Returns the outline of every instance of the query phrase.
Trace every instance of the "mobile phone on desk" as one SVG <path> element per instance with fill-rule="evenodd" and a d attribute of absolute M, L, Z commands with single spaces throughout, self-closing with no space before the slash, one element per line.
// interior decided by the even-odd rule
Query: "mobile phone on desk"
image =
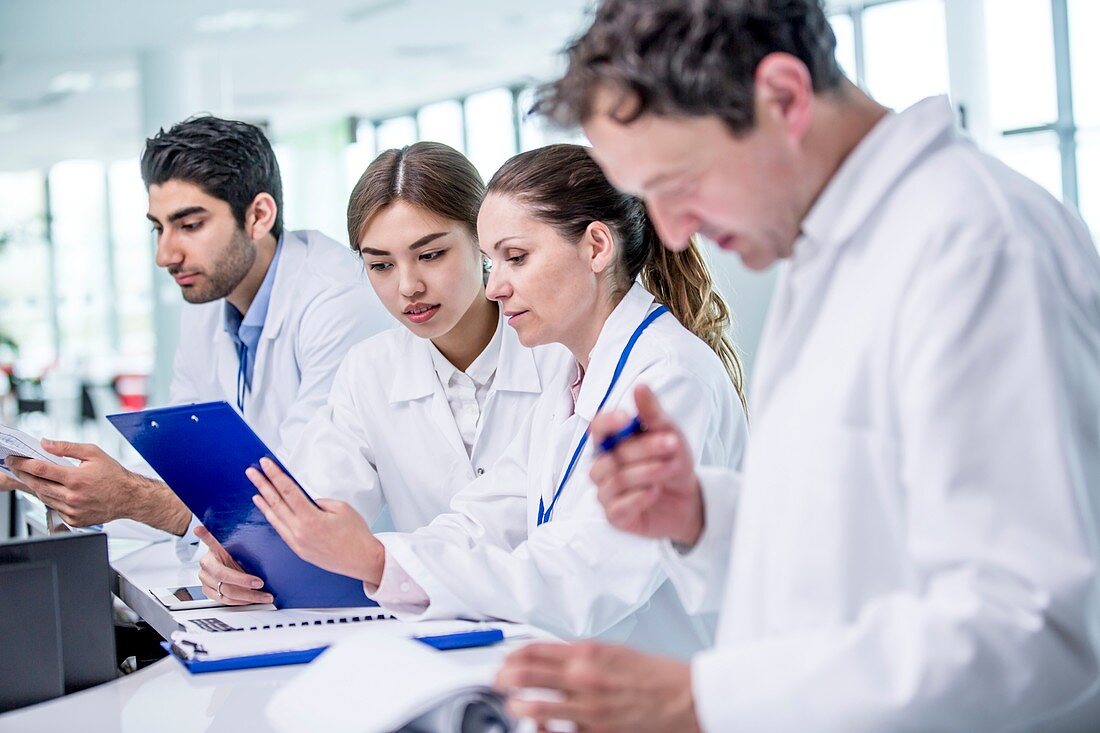
<path fill-rule="evenodd" d="M 176 586 L 158 589 L 150 589 L 151 593 L 170 611 L 176 611 L 225 606 L 226 604 L 206 597 L 200 585 L 192 586 Z"/>

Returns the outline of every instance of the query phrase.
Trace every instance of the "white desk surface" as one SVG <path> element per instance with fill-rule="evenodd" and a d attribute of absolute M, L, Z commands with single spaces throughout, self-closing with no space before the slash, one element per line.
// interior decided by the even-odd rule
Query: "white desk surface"
<path fill-rule="evenodd" d="M 274 691 L 307 668 L 303 665 L 191 675 L 171 656 L 137 672 L 100 686 L 0 716 L 0 733 L 54 733 L 65 728 L 96 733 L 116 731 L 127 733 L 242 733 L 265 733 L 272 731 L 263 712 Z M 112 545 L 112 565 L 119 575 L 120 597 L 163 635 L 179 627 L 172 614 L 143 588 L 197 584 L 197 564 L 183 565 L 175 558 L 173 544 L 162 542 L 121 556 Z M 479 664 L 503 657 L 515 645 L 501 644 L 490 647 L 450 652 L 447 658 Z M 175 618 L 209 615 L 210 609 L 176 613 Z"/>

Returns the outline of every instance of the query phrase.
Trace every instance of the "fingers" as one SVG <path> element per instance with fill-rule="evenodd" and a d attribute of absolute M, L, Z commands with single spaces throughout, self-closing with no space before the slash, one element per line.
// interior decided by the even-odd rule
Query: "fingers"
<path fill-rule="evenodd" d="M 286 520 L 280 515 L 280 511 L 286 511 L 273 508 L 267 501 L 263 495 L 259 494 L 253 496 L 253 501 L 255 505 L 261 512 L 267 521 L 271 524 L 282 539 L 298 554 L 296 535 Z"/>
<path fill-rule="evenodd" d="M 36 459 L 9 457 L 6 461 L 7 465 L 17 474 L 25 474 L 60 484 L 68 483 L 68 479 L 74 469 L 61 466 L 49 462 Z"/>
<path fill-rule="evenodd" d="M 589 427 L 591 439 L 595 445 L 599 445 L 606 437 L 619 431 L 627 425 L 632 419 L 626 412 L 616 410 L 608 412 L 600 412 L 593 419 Z"/>
<path fill-rule="evenodd" d="M 676 427 L 661 407 L 655 394 L 647 385 L 640 384 L 635 387 L 634 395 L 638 416 L 648 430 L 656 430 Z"/>
<path fill-rule="evenodd" d="M 224 564 L 214 553 L 207 553 L 200 561 L 199 579 L 208 597 L 229 602 L 242 603 L 272 603 L 272 595 L 260 590 L 264 582 L 259 578 Z M 217 596 L 220 588 L 221 597 Z"/>
<path fill-rule="evenodd" d="M 42 501 L 54 509 L 63 508 L 69 508 L 69 500 L 73 498 L 74 492 L 69 491 L 64 485 L 55 482 L 42 479 L 37 476 L 13 468 L 13 472 L 18 480 L 24 484 Z"/>
<path fill-rule="evenodd" d="M 266 457 L 260 459 L 260 466 L 270 483 L 278 493 L 280 497 L 294 513 L 316 509 L 305 495 L 300 486 L 292 479 L 272 460 Z"/>
<path fill-rule="evenodd" d="M 601 500 L 608 521 L 612 526 L 625 531 L 633 531 L 640 529 L 637 525 L 642 516 L 657 504 L 662 495 L 660 485 L 652 485 L 642 489 L 634 490 L 606 500 Z"/>
<path fill-rule="evenodd" d="M 0 473 L 0 492 L 6 491 L 21 490 L 25 491 L 29 488 L 23 483 L 14 478 L 12 478 L 5 474 Z"/>
<path fill-rule="evenodd" d="M 567 682 L 562 663 L 530 662 L 526 663 L 506 663 L 498 672 L 494 685 L 497 690 L 506 693 L 526 688 L 540 688 L 556 690 L 565 689 Z"/>
<path fill-rule="evenodd" d="M 216 538 L 203 525 L 199 524 L 195 528 L 194 532 L 197 538 L 212 551 L 220 550 L 224 552 L 224 548 Z"/>
<path fill-rule="evenodd" d="M 207 547 L 209 551 L 221 564 L 238 570 L 242 570 L 240 566 L 220 542 L 202 525 L 197 525 L 195 529 L 195 535 Z"/>
<path fill-rule="evenodd" d="M 103 451 L 97 446 L 93 444 L 80 443 L 42 439 L 41 441 L 42 448 L 48 452 L 59 456 L 75 458 L 79 460 L 84 461 L 99 457 L 105 455 Z"/>

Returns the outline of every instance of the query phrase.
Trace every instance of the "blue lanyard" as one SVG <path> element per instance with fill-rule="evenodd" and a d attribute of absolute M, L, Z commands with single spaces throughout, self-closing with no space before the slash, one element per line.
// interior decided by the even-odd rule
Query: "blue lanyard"
<path fill-rule="evenodd" d="M 646 317 L 636 329 L 628 341 L 620 357 L 607 390 L 597 409 L 597 413 L 603 409 L 624 368 L 628 358 L 637 340 L 650 324 L 660 316 L 668 311 L 667 306 L 661 305 Z M 564 474 L 552 498 L 549 506 L 544 508 L 543 500 L 540 495 L 537 523 L 537 527 L 549 522 L 555 505 L 572 473 L 579 458 L 589 438 L 589 431 L 586 429 L 575 450 Z"/>
<path fill-rule="evenodd" d="M 245 394 L 248 389 L 246 368 L 248 352 L 247 347 L 242 341 L 238 345 L 237 351 L 239 359 L 239 366 L 237 380 L 237 406 L 243 415 L 244 410 Z"/>

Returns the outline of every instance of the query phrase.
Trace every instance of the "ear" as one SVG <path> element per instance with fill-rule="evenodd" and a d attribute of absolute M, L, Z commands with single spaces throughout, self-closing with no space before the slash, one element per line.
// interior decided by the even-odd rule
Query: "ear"
<path fill-rule="evenodd" d="M 261 191 L 253 200 L 245 214 L 245 232 L 254 242 L 270 233 L 275 224 L 278 211 L 274 198 L 269 194 Z"/>
<path fill-rule="evenodd" d="M 799 145 L 805 136 L 811 121 L 814 96 L 812 80 L 808 69 L 803 62 L 791 54 L 777 52 L 765 56 L 757 66 L 754 78 L 754 104 L 757 126 L 772 124 L 779 125 L 784 136 L 794 145 Z"/>
<path fill-rule="evenodd" d="M 589 263 L 594 274 L 599 274 L 606 270 L 614 261 L 615 253 L 615 243 L 610 230 L 603 221 L 595 221 L 588 225 L 581 243 L 587 246 Z"/>

